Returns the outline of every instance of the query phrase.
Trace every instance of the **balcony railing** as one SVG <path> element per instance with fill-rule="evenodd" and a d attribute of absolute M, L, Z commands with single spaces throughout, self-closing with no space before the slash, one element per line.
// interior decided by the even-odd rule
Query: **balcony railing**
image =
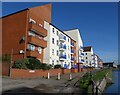
<path fill-rule="evenodd" d="M 59 36 L 59 37 L 61 41 L 65 41 L 66 40 L 66 36 L 62 35 Z"/>
<path fill-rule="evenodd" d="M 28 43 L 29 43 L 39 46 L 43 48 L 47 47 L 47 41 L 46 41 L 43 39 L 39 39 L 33 36 L 29 36 L 28 39 Z"/>
<path fill-rule="evenodd" d="M 66 59 L 66 55 L 60 55 L 60 57 L 58 58 Z"/>
<path fill-rule="evenodd" d="M 79 46 L 81 47 L 79 48 L 83 50 L 85 48 L 81 46 Z"/>
<path fill-rule="evenodd" d="M 60 45 L 60 49 L 66 49 L 66 45 Z"/>
<path fill-rule="evenodd" d="M 81 62 L 84 62 L 84 59 L 81 59 Z"/>
<path fill-rule="evenodd" d="M 74 50 L 71 50 L 71 53 L 74 53 Z"/>
<path fill-rule="evenodd" d="M 82 56 L 84 56 L 84 53 L 81 53 Z"/>
<path fill-rule="evenodd" d="M 29 23 L 29 30 L 36 32 L 36 33 L 41 35 L 45 37 L 47 36 L 47 30 L 41 27 L 34 23 Z"/>
<path fill-rule="evenodd" d="M 74 57 L 71 57 L 71 61 L 74 61 Z"/>
<path fill-rule="evenodd" d="M 74 44 L 75 43 L 71 42 L 71 46 L 74 46 Z"/>

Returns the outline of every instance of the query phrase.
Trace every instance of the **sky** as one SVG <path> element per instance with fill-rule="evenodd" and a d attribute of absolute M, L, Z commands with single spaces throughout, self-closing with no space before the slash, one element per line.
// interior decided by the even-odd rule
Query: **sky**
<path fill-rule="evenodd" d="M 77 28 L 80 30 L 80 33 L 82 37 L 84 46 L 92 46 L 95 53 L 100 56 L 103 60 L 103 61 L 107 62 L 114 61 L 118 60 L 118 3 L 112 2 L 101 3 L 89 2 L 78 2 L 74 3 L 66 2 L 62 2 L 60 3 L 52 3 L 52 24 L 53 24 L 57 27 L 62 30 L 67 30 Z M 45 4 L 48 4 L 49 2 L 44 3 L 42 2 L 26 2 L 22 3 L 18 2 L 14 3 L 12 2 L 6 3 L 8 2 L 4 2 L 3 4 L 2 2 L 2 15 L 4 16 L 26 8 L 33 7 Z"/>

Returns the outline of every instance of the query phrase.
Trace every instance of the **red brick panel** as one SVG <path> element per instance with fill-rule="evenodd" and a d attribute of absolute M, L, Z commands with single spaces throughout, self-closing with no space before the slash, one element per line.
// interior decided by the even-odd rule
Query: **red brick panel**
<path fill-rule="evenodd" d="M 5 62 L 3 63 L 2 64 L 2 76 L 9 76 L 9 72 L 10 64 L 11 63 Z"/>
<path fill-rule="evenodd" d="M 71 73 L 71 69 L 62 69 L 62 74 L 66 74 Z"/>
<path fill-rule="evenodd" d="M 14 78 L 29 78 L 42 77 L 47 77 L 48 71 L 50 74 L 50 76 L 54 76 L 58 74 L 59 73 L 61 73 L 61 69 L 45 70 L 31 70 L 17 69 L 11 69 L 11 76 L 9 77 Z"/>

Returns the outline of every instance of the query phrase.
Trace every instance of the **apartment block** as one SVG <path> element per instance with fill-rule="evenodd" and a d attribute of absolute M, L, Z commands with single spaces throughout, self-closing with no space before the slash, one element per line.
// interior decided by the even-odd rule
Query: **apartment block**
<path fill-rule="evenodd" d="M 84 54 L 84 58 L 85 62 L 84 65 L 86 66 L 90 66 L 95 67 L 95 62 L 94 64 L 95 60 L 94 62 L 95 57 L 94 59 L 95 56 L 94 55 L 93 48 L 90 46 L 86 46 L 88 47 L 84 47 L 84 52 L 83 50 Z"/>
<path fill-rule="evenodd" d="M 68 35 L 74 40 L 76 41 L 76 52 L 75 50 L 76 54 L 76 59 L 77 63 L 82 63 L 83 65 L 84 61 L 84 57 L 83 48 L 83 43 L 79 29 L 73 29 L 69 30 L 65 30 L 64 32 Z"/>
<path fill-rule="evenodd" d="M 57 64 L 60 64 L 62 67 L 70 69 L 72 66 L 72 65 L 76 64 L 76 41 L 75 41 L 69 36 L 52 24 L 47 22 L 46 22 L 44 26 L 45 26 L 45 30 L 46 28 L 48 32 L 48 36 L 44 38 L 46 39 L 48 43 L 47 44 L 47 48 L 45 48 L 44 53 L 44 63 L 51 64 L 53 66 Z"/>
<path fill-rule="evenodd" d="M 47 46 L 47 41 L 44 39 L 47 35 L 48 34 L 46 29 L 44 27 L 44 22 L 46 21 L 50 23 L 51 21 L 51 4 L 46 4 L 46 5 L 30 8 L 25 9 L 21 11 L 5 16 L 1 18 L 2 20 L 2 55 L 9 54 L 7 55 L 12 55 L 12 61 L 18 60 L 18 59 L 30 57 L 39 59 L 42 63 L 43 61 L 44 50 Z"/>

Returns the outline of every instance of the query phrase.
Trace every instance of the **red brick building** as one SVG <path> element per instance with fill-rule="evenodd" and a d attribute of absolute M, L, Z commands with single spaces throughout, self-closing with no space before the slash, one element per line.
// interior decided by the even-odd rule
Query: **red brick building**
<path fill-rule="evenodd" d="M 18 59 L 23 58 L 31 57 L 39 59 L 42 63 L 43 61 L 43 51 L 47 46 L 47 41 L 43 40 L 45 39 L 43 38 L 47 36 L 47 31 L 48 30 L 44 29 L 44 21 L 51 22 L 51 4 L 46 4 L 46 5 L 30 8 L 25 9 L 21 11 L 8 15 L 4 17 L 2 17 L 2 55 L 8 54 L 11 55 L 12 53 L 12 60 L 14 61 Z"/>

